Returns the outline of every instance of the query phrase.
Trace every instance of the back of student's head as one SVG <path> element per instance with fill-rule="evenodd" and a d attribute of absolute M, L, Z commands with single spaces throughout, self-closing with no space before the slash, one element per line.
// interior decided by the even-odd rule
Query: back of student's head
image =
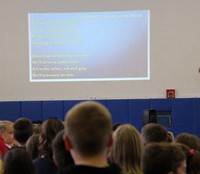
<path fill-rule="evenodd" d="M 116 129 L 113 135 L 113 141 L 114 139 L 113 145 L 111 148 L 109 161 L 117 164 L 126 171 L 131 173 L 135 173 L 140 174 L 141 172 L 141 168 L 140 170 L 141 165 L 140 164 L 142 151 L 143 151 L 144 146 L 139 133 L 137 129 L 133 126 L 129 124 L 123 124 Z"/>
<path fill-rule="evenodd" d="M 19 143 L 22 145 L 24 145 L 28 139 L 33 133 L 33 126 L 31 120 L 27 118 L 21 118 L 17 119 L 14 123 L 13 128 L 14 137 L 17 141 Z"/>
<path fill-rule="evenodd" d="M 200 141 L 199 137 L 198 137 L 195 135 L 188 133 L 182 133 L 178 134 L 175 138 L 175 142 L 181 143 L 187 145 L 189 148 L 194 149 L 200 151 Z"/>
<path fill-rule="evenodd" d="M 32 134 L 34 135 L 30 136 L 26 143 L 26 149 L 30 156 L 31 156 L 32 160 L 38 157 L 39 155 L 39 148 L 38 150 L 39 144 L 39 139 L 40 135 L 38 134 Z"/>
<path fill-rule="evenodd" d="M 52 118 L 50 118 L 45 121 L 44 121 L 42 125 L 41 136 L 41 142 L 39 146 L 39 150 L 40 154 L 41 155 L 48 159 L 53 160 L 52 157 L 52 144 L 53 140 L 57 134 L 59 132 L 64 129 L 64 127 L 63 123 L 59 120 Z"/>
<path fill-rule="evenodd" d="M 181 143 L 176 143 L 181 149 L 185 154 L 186 155 L 187 171 L 186 169 L 187 174 L 200 174 L 200 152 L 194 149 L 191 149 L 187 146 Z"/>
<path fill-rule="evenodd" d="M 66 151 L 64 142 L 63 137 L 64 134 L 64 130 L 61 130 L 56 136 L 53 141 L 52 145 L 53 155 L 53 159 L 57 167 L 61 169 L 62 168 L 64 168 L 69 165 L 74 164 L 73 158 L 72 157 L 69 151 Z"/>
<path fill-rule="evenodd" d="M 166 142 L 168 141 L 168 137 L 166 127 L 165 129 L 162 125 L 154 123 L 150 123 L 148 124 L 147 124 L 142 127 L 141 134 L 143 140 L 145 144 L 148 144 L 154 142 Z"/>
<path fill-rule="evenodd" d="M 181 173 L 185 173 L 186 167 L 186 159 L 185 155 L 181 149 L 176 145 L 172 143 L 152 143 L 147 145 L 142 155 L 142 169 L 144 174 L 168 174 L 169 172 L 173 172 L 173 174 L 176 174 L 178 169 L 182 171 Z"/>
<path fill-rule="evenodd" d="M 28 152 L 23 149 L 19 148 L 14 148 L 12 149 L 7 151 L 7 153 L 5 154 L 3 163 L 4 167 L 4 174 L 33 174 L 35 173 L 32 161 L 28 153 Z"/>
<path fill-rule="evenodd" d="M 80 103 L 75 106 L 66 114 L 65 125 L 65 134 L 67 135 L 71 142 L 74 148 L 79 154 L 88 156 L 92 156 L 101 152 L 106 149 L 109 139 L 112 133 L 112 127 L 111 116 L 108 110 L 101 104 L 97 102 L 91 101 L 86 101 Z"/>

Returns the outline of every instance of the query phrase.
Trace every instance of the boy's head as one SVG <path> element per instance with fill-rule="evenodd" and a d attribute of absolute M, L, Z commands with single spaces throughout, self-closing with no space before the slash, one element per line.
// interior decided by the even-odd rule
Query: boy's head
<path fill-rule="evenodd" d="M 109 112 L 102 104 L 92 101 L 87 101 L 79 103 L 75 106 L 66 114 L 65 125 L 65 134 L 64 138 L 67 149 L 76 151 L 79 155 L 86 156 L 93 156 L 102 152 L 108 147 L 111 146 L 112 142 L 111 137 L 112 131 L 112 127 L 111 116 Z"/>
<path fill-rule="evenodd" d="M 186 157 L 180 147 L 175 144 L 169 143 L 150 143 L 152 144 L 147 145 L 143 153 L 142 158 L 142 169 L 144 174 L 151 174 L 155 173 L 160 174 L 185 174 L 186 172 Z"/>
<path fill-rule="evenodd" d="M 13 131 L 15 140 L 21 145 L 25 145 L 25 144 L 28 139 L 33 133 L 33 126 L 31 120 L 27 118 L 20 118 L 16 120 L 13 126 Z"/>
<path fill-rule="evenodd" d="M 145 144 L 148 144 L 154 142 L 167 142 L 168 140 L 167 130 L 161 125 L 154 123 L 151 123 L 144 125 L 141 131 L 141 136 Z"/>

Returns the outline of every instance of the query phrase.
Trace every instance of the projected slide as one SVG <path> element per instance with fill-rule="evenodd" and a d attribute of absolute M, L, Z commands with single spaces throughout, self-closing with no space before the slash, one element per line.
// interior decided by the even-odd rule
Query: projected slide
<path fill-rule="evenodd" d="M 68 13 L 28 13 L 29 31 L 29 64 L 30 72 L 29 76 L 31 82 L 76 81 L 99 81 L 122 80 L 150 80 L 150 62 L 149 19 L 149 11 L 118 11 L 114 12 L 90 12 Z"/>

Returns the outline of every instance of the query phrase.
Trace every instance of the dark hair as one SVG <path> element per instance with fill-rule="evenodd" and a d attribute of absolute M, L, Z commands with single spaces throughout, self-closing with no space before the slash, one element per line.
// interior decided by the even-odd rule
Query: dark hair
<path fill-rule="evenodd" d="M 181 149 L 185 154 L 186 156 L 187 170 L 187 174 L 199 174 L 200 172 L 200 152 L 194 149 L 191 149 L 187 146 L 181 143 L 176 143 Z"/>
<path fill-rule="evenodd" d="M 39 151 L 40 155 L 41 155 L 48 159 L 53 160 L 52 157 L 52 144 L 53 140 L 57 134 L 59 132 L 64 129 L 64 125 L 63 124 L 60 120 L 49 118 L 42 124 L 42 128 L 41 137 L 42 141 L 40 145 L 39 146 Z"/>
<path fill-rule="evenodd" d="M 188 133 L 182 133 L 178 134 L 175 138 L 175 142 L 181 143 L 187 145 L 189 148 L 194 149 L 200 151 L 200 140 L 198 136 Z"/>
<path fill-rule="evenodd" d="M 118 123 L 114 123 L 112 126 L 112 130 L 114 131 L 122 124 Z"/>
<path fill-rule="evenodd" d="M 73 158 L 72 157 L 69 151 L 65 149 L 65 146 L 63 138 L 64 132 L 64 130 L 61 130 L 56 136 L 53 141 L 52 145 L 53 153 L 53 159 L 55 163 L 58 168 L 63 168 L 67 166 L 67 165 L 74 164 Z"/>
<path fill-rule="evenodd" d="M 3 163 L 4 167 L 4 174 L 35 174 L 35 172 L 33 164 L 31 159 L 28 153 L 28 152 L 23 149 L 19 148 L 14 148 L 12 149 L 7 151 L 7 153 L 5 154 Z"/>
<path fill-rule="evenodd" d="M 155 173 L 162 174 L 166 174 L 171 171 L 175 173 L 176 173 L 177 168 L 181 165 L 179 164 L 186 159 L 185 155 L 181 149 L 176 145 L 171 143 L 152 143 L 148 145 L 147 145 L 142 155 L 142 169 L 144 174 L 151 174 Z"/>
<path fill-rule="evenodd" d="M 38 157 L 39 153 L 39 148 L 38 150 L 39 144 L 39 137 L 40 135 L 38 134 L 34 134 L 30 137 L 29 138 L 26 143 L 26 149 L 30 156 L 31 156 L 32 160 Z"/>
<path fill-rule="evenodd" d="M 166 142 L 168 141 L 168 137 L 166 128 L 161 125 L 154 123 L 150 123 L 145 125 L 144 125 L 141 132 L 141 135 L 143 139 L 146 144 L 154 142 Z"/>
<path fill-rule="evenodd" d="M 25 144 L 28 139 L 33 133 L 33 126 L 31 120 L 27 118 L 20 118 L 16 120 L 13 126 L 13 128 L 14 138 L 21 144 Z"/>

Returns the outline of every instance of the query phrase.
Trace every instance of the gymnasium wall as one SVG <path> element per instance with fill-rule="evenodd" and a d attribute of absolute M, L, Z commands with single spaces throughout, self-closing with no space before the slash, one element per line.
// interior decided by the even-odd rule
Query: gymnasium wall
<path fill-rule="evenodd" d="M 158 111 L 172 111 L 172 127 L 167 130 L 173 131 L 175 135 L 181 132 L 186 132 L 195 134 L 200 136 L 200 116 L 200 98 L 183 98 L 181 99 L 124 99 L 100 100 L 96 100 L 104 105 L 108 108 L 111 113 L 113 123 L 130 123 L 134 125 L 138 130 L 141 130 L 142 124 L 142 114 L 143 110 L 148 109 L 155 109 Z M 65 114 L 71 107 L 84 100 L 61 100 L 59 101 L 26 101 L 4 102 L 0 102 L 0 120 L 9 120 L 14 121 L 20 117 L 27 117 L 34 121 L 41 121 L 45 120 L 50 117 L 54 117 L 61 120 L 64 120 Z"/>

